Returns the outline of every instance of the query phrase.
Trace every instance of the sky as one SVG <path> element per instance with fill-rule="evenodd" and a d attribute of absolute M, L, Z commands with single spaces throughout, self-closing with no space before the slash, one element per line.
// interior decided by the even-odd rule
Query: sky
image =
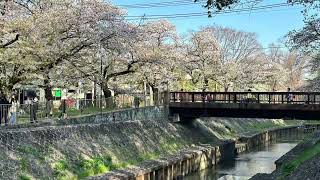
<path fill-rule="evenodd" d="M 256 33 L 259 41 L 265 48 L 271 43 L 277 43 L 282 40 L 285 35 L 290 31 L 295 29 L 299 29 L 303 27 L 303 16 L 301 11 L 304 8 L 300 5 L 294 5 L 294 6 L 283 4 L 279 7 L 273 7 L 276 4 L 286 3 L 286 0 L 265 0 L 257 4 L 246 4 L 235 7 L 235 8 L 240 9 L 254 7 L 259 7 L 259 10 L 253 10 L 237 13 L 220 14 L 216 15 L 214 13 L 212 18 L 208 18 L 206 14 L 207 10 L 202 7 L 204 0 L 200 3 L 193 3 L 193 0 L 152 0 L 154 1 L 146 0 L 112 0 L 111 3 L 126 9 L 129 16 L 141 16 L 150 17 L 150 15 L 158 15 L 177 14 L 181 13 L 185 14 L 194 13 L 204 13 L 203 16 L 194 17 L 172 18 L 168 20 L 174 24 L 180 34 L 184 34 L 190 31 L 195 30 L 195 31 L 204 26 L 217 25 L 233 28 L 238 30 Z M 129 20 L 134 22 L 136 18 L 132 17 L 127 17 Z M 273 4 L 272 8 L 262 8 L 270 5 Z M 161 7 L 153 7 L 155 6 L 163 6 Z M 248 1 L 252 2 L 252 0 L 245 0 Z"/>

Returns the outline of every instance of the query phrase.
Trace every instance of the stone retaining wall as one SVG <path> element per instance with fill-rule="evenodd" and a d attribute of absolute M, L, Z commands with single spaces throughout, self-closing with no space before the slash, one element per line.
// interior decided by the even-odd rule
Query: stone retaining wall
<path fill-rule="evenodd" d="M 148 106 L 150 107 L 132 108 L 119 110 L 115 111 L 98 113 L 86 115 L 82 115 L 77 117 L 71 117 L 67 119 L 63 120 L 57 120 L 49 119 L 39 120 L 39 124 L 32 124 L 28 123 L 24 124 L 19 124 L 12 126 L 0 127 L 0 130 L 14 129 L 29 128 L 37 127 L 52 126 L 66 125 L 79 124 L 97 124 L 113 122 L 128 121 L 141 120 L 139 121 L 150 120 L 158 120 L 167 119 L 166 114 L 166 108 L 162 106 Z"/>
<path fill-rule="evenodd" d="M 161 106 L 149 106 L 151 107 L 133 108 L 109 112 L 102 113 L 91 115 L 87 115 L 76 117 L 74 117 L 64 121 L 59 121 L 58 124 L 69 124 L 96 123 L 116 122 L 121 121 L 128 121 L 141 120 L 139 121 L 148 120 L 161 120 L 166 119 L 165 114 L 165 108 Z"/>

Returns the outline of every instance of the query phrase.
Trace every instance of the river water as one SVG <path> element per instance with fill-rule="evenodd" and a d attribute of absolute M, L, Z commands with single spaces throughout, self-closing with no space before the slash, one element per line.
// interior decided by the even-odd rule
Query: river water
<path fill-rule="evenodd" d="M 207 169 L 197 173 L 190 175 L 182 179 L 187 180 L 246 180 L 258 173 L 270 173 L 276 169 L 274 162 L 297 145 L 299 141 L 289 140 L 281 140 L 265 146 L 257 148 L 250 152 L 238 155 L 234 161 L 225 162 L 212 169 Z"/>

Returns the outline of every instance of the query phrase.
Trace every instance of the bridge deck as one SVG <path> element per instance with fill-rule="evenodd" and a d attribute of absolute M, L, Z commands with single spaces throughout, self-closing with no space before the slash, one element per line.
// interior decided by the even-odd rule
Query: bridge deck
<path fill-rule="evenodd" d="M 314 92 L 236 92 L 172 92 L 170 100 L 170 115 L 178 114 L 182 117 L 192 118 L 199 117 L 212 117 L 216 116 L 229 117 L 247 117 L 270 118 L 286 118 L 309 119 L 320 119 L 320 93 Z"/>

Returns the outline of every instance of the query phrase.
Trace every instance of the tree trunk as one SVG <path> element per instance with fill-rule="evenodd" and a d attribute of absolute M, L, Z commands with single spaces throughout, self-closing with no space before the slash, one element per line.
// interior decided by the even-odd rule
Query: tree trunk
<path fill-rule="evenodd" d="M 52 101 L 53 99 L 52 90 L 52 86 L 50 84 L 50 80 L 51 79 L 48 78 L 44 79 L 44 84 L 45 98 L 47 101 Z"/>
<path fill-rule="evenodd" d="M 50 79 L 48 76 L 45 80 L 44 78 L 44 84 L 45 98 L 47 102 L 46 103 L 46 117 L 51 116 L 52 116 L 53 110 L 53 103 L 52 86 L 50 84 Z"/>
<path fill-rule="evenodd" d="M 105 101 L 106 105 L 106 108 L 114 108 L 114 106 L 111 90 L 107 87 L 109 86 L 105 83 L 102 83 L 101 87 L 104 94 Z"/>
<path fill-rule="evenodd" d="M 151 87 L 153 94 L 153 101 L 156 107 L 157 106 L 159 105 L 159 97 L 158 99 L 159 95 L 159 89 L 152 85 L 149 86 Z"/>
<path fill-rule="evenodd" d="M 208 80 L 205 76 L 203 83 L 204 83 L 203 86 L 202 90 L 203 92 L 207 91 L 208 87 L 209 80 L 208 82 Z"/>

